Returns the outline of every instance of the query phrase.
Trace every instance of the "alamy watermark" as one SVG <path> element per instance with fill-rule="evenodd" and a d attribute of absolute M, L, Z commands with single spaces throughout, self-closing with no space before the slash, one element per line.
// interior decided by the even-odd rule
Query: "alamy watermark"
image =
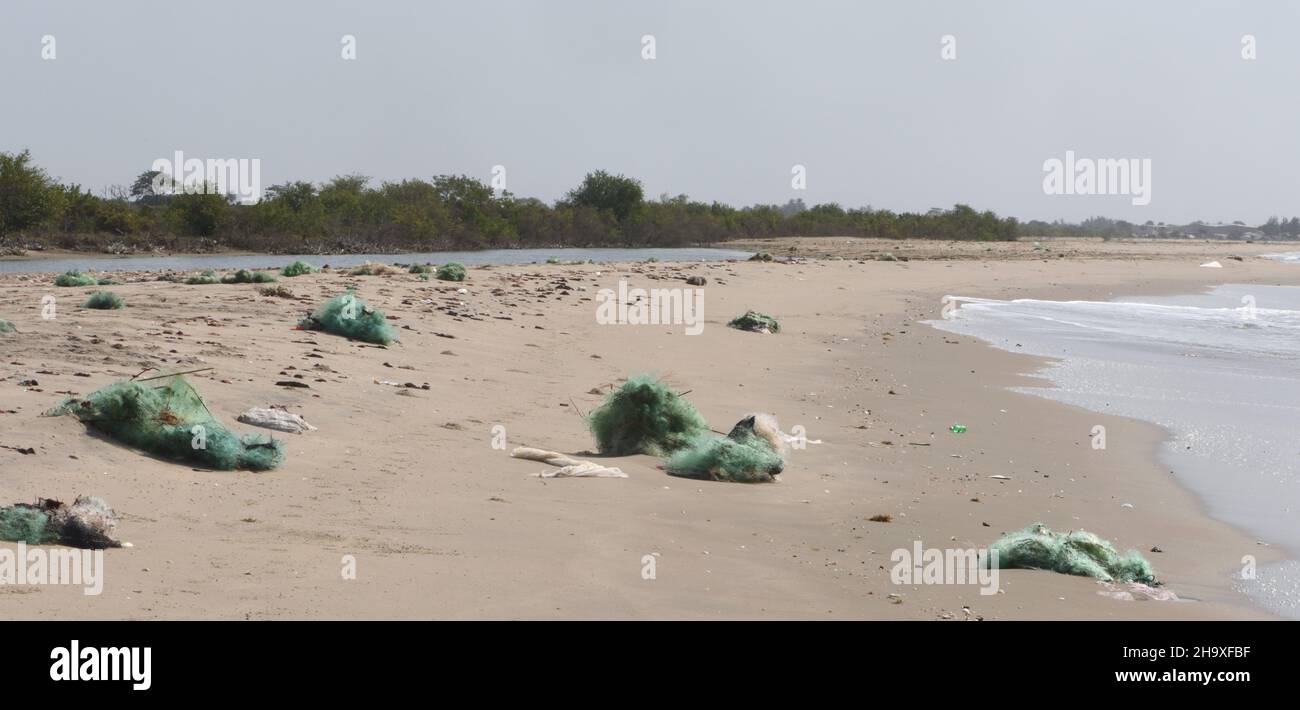
<path fill-rule="evenodd" d="M 954 548 L 924 548 L 921 541 L 914 541 L 913 548 L 897 548 L 891 554 L 890 559 L 894 564 L 890 571 L 890 579 L 895 585 L 970 584 L 979 585 L 979 594 L 986 596 L 998 593 L 999 589 L 998 553 L 996 549 Z"/>
<path fill-rule="evenodd" d="M 153 161 L 151 168 L 156 174 L 151 184 L 154 194 L 215 194 L 233 197 L 241 202 L 250 203 L 259 201 L 262 195 L 260 173 L 260 159 L 234 158 L 213 159 L 185 158 L 182 150 L 176 150 L 172 158 L 160 158 Z"/>
<path fill-rule="evenodd" d="M 685 325 L 685 335 L 699 335 L 704 326 L 704 290 L 693 288 L 667 288 L 655 289 L 629 288 L 627 280 L 619 280 L 617 290 L 607 288 L 597 291 L 596 322 L 602 325 Z"/>
<path fill-rule="evenodd" d="M 16 549 L 0 548 L 0 585 L 59 585 L 82 586 L 84 596 L 96 596 L 102 593 L 104 585 L 104 550 L 52 547 L 28 547 L 25 542 L 17 542 Z"/>
<path fill-rule="evenodd" d="M 1077 158 L 1074 151 L 1066 150 L 1065 159 L 1051 158 L 1043 162 L 1043 170 L 1046 174 L 1043 180 L 1043 192 L 1050 195 L 1130 195 L 1132 204 L 1136 206 L 1147 206 L 1151 200 L 1151 158 L 1111 159 Z"/>

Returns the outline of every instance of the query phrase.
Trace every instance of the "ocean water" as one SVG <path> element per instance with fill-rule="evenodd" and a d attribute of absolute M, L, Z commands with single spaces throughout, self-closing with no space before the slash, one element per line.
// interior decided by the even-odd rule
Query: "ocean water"
<path fill-rule="evenodd" d="M 1263 254 L 1264 257 L 1281 261 L 1300 264 L 1300 252 L 1283 252 L 1279 253 Z"/>
<path fill-rule="evenodd" d="M 951 317 L 930 323 L 939 329 L 978 337 L 1004 350 L 1058 359 L 1043 372 L 1055 387 L 1027 388 L 1023 391 L 1097 411 L 1144 420 L 1165 427 L 1169 436 L 1160 456 L 1176 478 L 1203 500 L 1210 514 L 1271 545 L 1282 546 L 1293 560 L 1256 568 L 1251 580 L 1247 562 L 1226 561 L 1225 570 L 1257 603 L 1284 616 L 1300 618 L 1300 536 L 1300 287 L 1223 285 L 1204 295 L 1130 298 L 1110 302 L 982 299 L 955 297 Z M 1241 550 L 1242 559 L 1258 553 L 1258 546 Z M 1121 444 L 1108 437 L 1108 449 Z"/>
<path fill-rule="evenodd" d="M 317 267 L 327 264 L 334 266 L 355 266 L 366 262 L 387 263 L 444 263 L 455 261 L 469 266 L 484 265 L 513 265 L 544 262 L 552 257 L 563 261 L 630 262 L 653 258 L 663 261 L 717 261 L 731 259 L 747 259 L 753 253 L 727 249 L 693 248 L 558 248 L 554 249 L 509 249 L 392 254 L 309 255 L 220 255 L 119 257 L 93 256 L 70 258 L 0 260 L 0 273 L 33 272 L 59 273 L 72 269 L 84 271 L 102 271 L 239 269 L 279 268 L 299 260 Z"/>

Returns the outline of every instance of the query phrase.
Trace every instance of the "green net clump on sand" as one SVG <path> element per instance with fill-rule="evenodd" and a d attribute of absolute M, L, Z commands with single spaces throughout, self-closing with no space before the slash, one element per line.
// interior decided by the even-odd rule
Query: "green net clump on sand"
<path fill-rule="evenodd" d="M 665 470 L 672 475 L 694 478 L 711 478 L 715 480 L 751 483 L 772 481 L 784 468 L 784 459 L 760 438 L 751 436 L 741 440 L 725 437 L 701 436 L 691 442 L 689 446 L 677 452 L 665 462 Z"/>
<path fill-rule="evenodd" d="M 335 334 L 368 342 L 387 345 L 398 339 L 396 333 L 388 323 L 383 313 L 370 307 L 353 293 L 348 293 L 331 299 L 299 323 L 301 327 L 313 330 L 321 330 Z"/>
<path fill-rule="evenodd" d="M 315 269 L 308 263 L 298 260 L 286 266 L 281 269 L 281 275 L 285 277 L 295 277 L 314 273 Z"/>
<path fill-rule="evenodd" d="M 99 291 L 90 295 L 82 305 L 83 308 L 93 309 L 108 310 L 120 309 L 125 307 L 125 301 L 118 295 L 112 292 L 104 291 Z"/>
<path fill-rule="evenodd" d="M 440 280 L 461 282 L 465 280 L 466 276 L 466 270 L 463 265 L 455 262 L 452 262 L 438 266 L 436 273 L 436 278 Z"/>
<path fill-rule="evenodd" d="M 669 454 L 688 445 L 695 438 L 709 432 L 707 421 L 691 404 L 660 381 L 650 376 L 634 376 L 607 395 L 603 404 L 588 415 L 587 421 L 601 453 L 612 455 L 627 455 L 641 453 L 660 456 Z"/>
<path fill-rule="evenodd" d="M 261 283 L 268 283 L 277 281 L 276 277 L 266 272 L 260 271 L 252 271 L 245 269 L 239 269 L 235 273 L 221 278 L 221 283 L 226 284 Z"/>
<path fill-rule="evenodd" d="M 70 413 L 89 426 L 120 442 L 165 458 L 183 461 L 217 470 L 247 469 L 256 471 L 272 469 L 283 463 L 283 443 L 263 435 L 239 436 L 225 427 L 209 410 L 195 389 L 180 375 L 145 381 L 125 380 L 109 385 L 82 398 L 69 398 L 47 414 L 54 416 Z"/>
<path fill-rule="evenodd" d="M 780 333 L 780 326 L 776 318 L 754 311 L 747 311 L 746 313 L 728 322 L 728 327 L 752 332 L 767 333 Z"/>
<path fill-rule="evenodd" d="M 70 270 L 58 276 L 55 280 L 55 285 L 61 287 L 71 287 L 92 286 L 97 285 L 98 280 L 92 277 L 75 270 Z"/>
<path fill-rule="evenodd" d="M 1138 582 L 1151 585 L 1156 583 L 1155 574 L 1149 562 L 1135 551 L 1120 555 L 1110 542 L 1082 530 L 1065 533 L 1054 532 L 1039 522 L 1023 530 L 1004 535 L 988 547 L 991 553 L 996 552 L 996 566 L 1005 569 L 1043 569 L 1071 575 L 1086 576 L 1109 582 Z M 991 566 L 995 556 L 990 553 L 987 557 Z"/>
<path fill-rule="evenodd" d="M 215 271 L 207 270 L 198 275 L 187 278 L 184 283 L 188 285 L 211 285 L 220 283 L 220 280 Z"/>
<path fill-rule="evenodd" d="M 16 332 L 16 328 L 12 325 L 14 324 L 0 318 L 0 333 L 9 333 Z"/>
<path fill-rule="evenodd" d="M 408 273 L 417 274 L 429 274 L 433 272 L 433 266 L 426 264 L 412 264 L 409 268 Z"/>
<path fill-rule="evenodd" d="M 9 507 L 0 507 L 0 540 L 15 542 L 23 542 L 33 545 L 46 544 L 54 541 L 47 531 L 48 516 L 43 512 L 35 508 L 24 506 L 11 506 Z"/>

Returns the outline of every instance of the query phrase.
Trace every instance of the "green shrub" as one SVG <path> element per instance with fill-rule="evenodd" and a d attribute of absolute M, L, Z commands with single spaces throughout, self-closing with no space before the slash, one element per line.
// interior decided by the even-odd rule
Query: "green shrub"
<path fill-rule="evenodd" d="M 108 310 L 121 309 L 126 305 L 124 300 L 115 293 L 106 291 L 98 291 L 91 294 L 82 305 L 83 308 L 93 309 Z"/>

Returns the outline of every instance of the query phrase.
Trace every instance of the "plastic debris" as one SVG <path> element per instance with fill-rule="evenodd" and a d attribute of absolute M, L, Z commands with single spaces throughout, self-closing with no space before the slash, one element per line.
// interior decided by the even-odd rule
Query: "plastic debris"
<path fill-rule="evenodd" d="M 260 408 L 254 407 L 237 416 L 237 421 L 251 425 L 289 433 L 302 433 L 306 431 L 313 431 L 318 428 L 306 422 L 301 416 L 279 408 Z"/>

